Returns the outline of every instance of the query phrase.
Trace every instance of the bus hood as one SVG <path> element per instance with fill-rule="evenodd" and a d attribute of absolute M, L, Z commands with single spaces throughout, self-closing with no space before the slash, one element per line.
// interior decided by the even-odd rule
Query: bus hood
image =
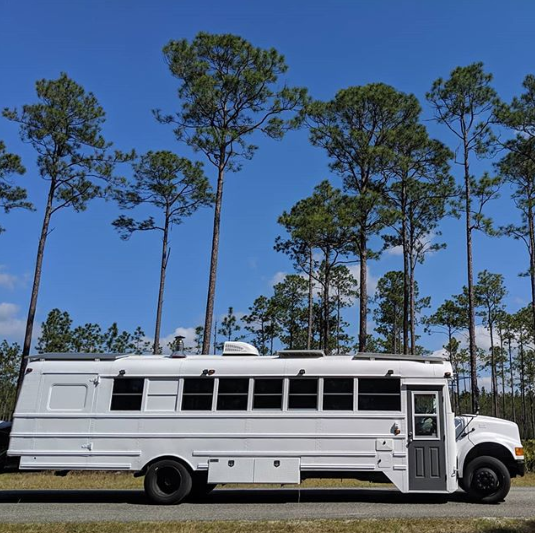
<path fill-rule="evenodd" d="M 507 447 L 516 459 L 522 458 L 515 455 L 515 447 L 522 447 L 518 425 L 510 421 L 493 417 L 478 415 L 463 415 L 455 417 L 456 436 L 457 440 L 462 439 L 467 436 L 474 445 L 484 441 L 500 443 Z"/>

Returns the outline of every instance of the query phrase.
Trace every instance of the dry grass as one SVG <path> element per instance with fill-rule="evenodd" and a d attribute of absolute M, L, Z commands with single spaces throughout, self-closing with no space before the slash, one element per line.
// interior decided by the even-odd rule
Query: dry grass
<path fill-rule="evenodd" d="M 72 472 L 64 477 L 55 476 L 52 472 L 26 472 L 0 475 L 0 490 L 48 490 L 105 489 L 110 490 L 143 489 L 143 478 L 134 478 L 132 474 L 120 472 L 116 473 L 98 472 Z M 390 484 L 376 484 L 368 482 L 348 479 L 311 479 L 303 482 L 300 486 L 304 488 L 353 488 L 390 487 Z M 513 479 L 512 484 L 518 487 L 535 487 L 535 473 L 528 473 L 525 477 Z M 228 484 L 218 488 L 275 488 L 280 485 L 258 485 Z M 298 485 L 285 485 L 285 487 L 295 487 Z"/>
<path fill-rule="evenodd" d="M 530 521 L 507 519 L 421 519 L 407 520 L 403 519 L 369 520 L 268 521 L 257 522 L 247 521 L 183 522 L 150 522 L 128 523 L 104 522 L 97 525 L 93 523 L 12 524 L 0 524 L 0 533 L 93 533 L 97 530 L 102 533 L 244 533 L 252 532 L 277 533 L 440 533 L 535 533 L 535 521 Z"/>
<path fill-rule="evenodd" d="M 96 472 L 72 472 L 64 477 L 56 476 L 51 472 L 26 472 L 0 475 L 0 490 L 50 490 L 103 489 L 112 490 L 143 489 L 143 478 L 134 478 L 132 474 L 120 472 L 116 473 Z M 325 479 L 311 479 L 303 482 L 300 486 L 304 488 L 318 487 L 345 488 L 358 487 L 363 488 L 377 486 L 390 486 L 382 484 L 375 484 L 355 480 Z M 219 488 L 276 488 L 280 485 L 267 485 L 259 484 L 253 485 L 235 484 L 221 485 Z M 285 487 L 296 487 L 299 485 L 285 485 Z"/>

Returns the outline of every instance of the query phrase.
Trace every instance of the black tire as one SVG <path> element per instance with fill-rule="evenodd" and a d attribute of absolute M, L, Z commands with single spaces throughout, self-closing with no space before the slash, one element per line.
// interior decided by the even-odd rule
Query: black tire
<path fill-rule="evenodd" d="M 459 487 L 465 492 L 468 493 L 469 489 L 466 484 L 466 479 L 467 479 L 466 477 L 458 480 Z"/>
<path fill-rule="evenodd" d="M 494 504 L 503 501 L 510 489 L 511 481 L 509 472 L 507 468 L 500 460 L 490 456 L 481 456 L 471 461 L 467 466 L 464 473 L 463 484 L 471 499 L 478 502 L 490 504 Z"/>
<path fill-rule="evenodd" d="M 145 494 L 151 502 L 155 504 L 166 505 L 178 504 L 186 498 L 190 492 L 192 487 L 192 478 L 187 468 L 177 461 L 170 459 L 165 459 L 153 463 L 148 469 L 145 476 L 144 483 Z"/>
<path fill-rule="evenodd" d="M 193 501 L 197 500 L 201 500 L 211 492 L 216 486 L 216 484 L 209 484 L 207 480 L 207 473 L 194 473 L 192 477 L 192 487 L 188 499 Z"/>

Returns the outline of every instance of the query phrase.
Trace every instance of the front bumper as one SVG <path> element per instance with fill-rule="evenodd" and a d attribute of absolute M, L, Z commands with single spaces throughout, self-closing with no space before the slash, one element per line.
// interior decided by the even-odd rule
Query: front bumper
<path fill-rule="evenodd" d="M 510 466 L 510 473 L 512 477 L 514 477 L 518 476 L 523 477 L 525 474 L 525 461 L 526 460 L 522 459 L 520 460 L 516 460 L 514 464 Z"/>

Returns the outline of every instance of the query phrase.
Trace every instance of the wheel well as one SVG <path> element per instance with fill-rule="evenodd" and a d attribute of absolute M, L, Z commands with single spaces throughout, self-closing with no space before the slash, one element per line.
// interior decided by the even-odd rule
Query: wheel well
<path fill-rule="evenodd" d="M 172 460 L 177 462 L 183 465 L 188 470 L 190 474 L 193 474 L 193 469 L 191 465 L 187 462 L 181 458 L 176 456 L 160 456 L 153 459 L 146 464 L 137 474 L 139 476 L 145 475 L 148 468 L 153 464 L 161 460 Z"/>
<path fill-rule="evenodd" d="M 500 444 L 489 442 L 479 444 L 472 448 L 465 458 L 463 466 L 463 473 L 465 472 L 468 465 L 474 458 L 482 456 L 490 456 L 500 460 L 508 469 L 512 477 L 516 477 L 516 463 L 510 451 L 504 446 Z"/>

